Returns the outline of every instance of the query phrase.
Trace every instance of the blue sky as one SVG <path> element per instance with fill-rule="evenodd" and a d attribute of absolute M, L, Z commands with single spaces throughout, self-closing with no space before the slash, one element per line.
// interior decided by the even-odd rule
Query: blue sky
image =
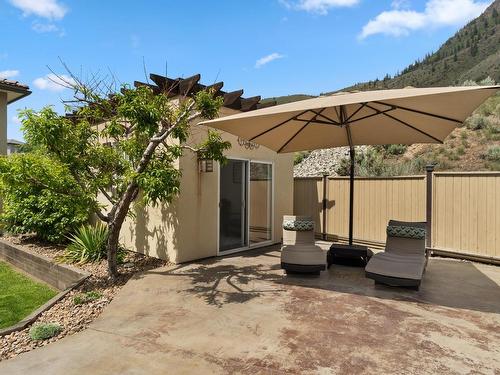
<path fill-rule="evenodd" d="M 60 74 L 64 73 L 59 57 L 76 73 L 111 72 L 123 83 L 144 80 L 143 58 L 149 73 L 167 74 L 171 77 L 187 77 L 201 72 L 202 83 L 211 84 L 217 79 L 225 82 L 224 90 L 245 89 L 244 96 L 260 95 L 266 97 L 298 93 L 316 94 L 341 88 L 357 82 L 382 77 L 387 73 L 393 74 L 418 58 L 435 49 L 469 20 L 480 14 L 493 1 L 489 0 L 313 0 L 141 1 L 4 0 L 0 0 L 0 21 L 3 31 L 0 46 L 0 77 L 13 79 L 29 85 L 33 92 L 30 96 L 9 106 L 8 137 L 22 139 L 19 122 L 16 116 L 17 109 L 27 107 L 38 109 L 46 105 L 53 105 L 62 112 L 61 98 L 69 98 L 71 93 L 54 84 L 47 76 L 50 72 L 47 65 Z"/>

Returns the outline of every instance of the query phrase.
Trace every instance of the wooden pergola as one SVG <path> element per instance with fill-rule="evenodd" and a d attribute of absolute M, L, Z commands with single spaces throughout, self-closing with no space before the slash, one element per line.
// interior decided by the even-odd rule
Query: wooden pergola
<path fill-rule="evenodd" d="M 194 96 L 197 92 L 209 89 L 214 91 L 214 96 L 223 97 L 223 106 L 232 109 L 245 112 L 276 105 L 276 101 L 267 101 L 261 104 L 261 96 L 257 96 L 246 98 L 242 97 L 244 90 L 242 89 L 230 92 L 226 92 L 222 90 L 224 82 L 218 82 L 208 86 L 200 83 L 201 75 L 197 74 L 187 78 L 178 78 L 174 79 L 155 74 L 150 74 L 150 79 L 155 84 L 151 84 L 138 81 L 134 81 L 134 87 L 146 86 L 152 89 L 154 93 L 167 93 L 168 97 L 183 96 Z"/>

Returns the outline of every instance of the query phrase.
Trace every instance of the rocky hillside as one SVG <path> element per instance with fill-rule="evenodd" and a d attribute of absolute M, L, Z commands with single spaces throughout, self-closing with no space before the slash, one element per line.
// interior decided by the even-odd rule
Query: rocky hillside
<path fill-rule="evenodd" d="M 387 75 L 383 78 L 356 84 L 343 90 L 368 90 L 392 88 L 442 86 L 482 83 L 487 84 L 500 81 L 500 0 L 496 0 L 487 8 L 483 14 L 465 26 L 449 39 L 435 52 L 429 54 L 404 69 L 394 77 Z M 443 170 L 500 170 L 500 95 L 496 95 L 483 105 L 466 121 L 465 126 L 457 129 L 448 137 L 443 145 L 414 145 L 407 148 L 391 148 L 399 151 L 393 154 L 390 147 L 382 148 L 371 147 L 365 159 L 360 159 L 358 173 L 379 175 L 390 174 L 405 174 L 420 173 L 426 163 L 437 163 L 437 168 Z M 295 169 L 296 176 L 321 175 L 324 170 L 343 173 L 345 161 L 341 157 L 345 150 L 315 150 L 298 163 Z"/>
<path fill-rule="evenodd" d="M 316 96 L 304 94 L 293 94 L 295 95 L 291 95 L 276 97 L 272 97 L 261 100 L 261 103 L 265 103 L 271 101 L 276 101 L 277 104 L 284 104 L 297 101 L 308 99 L 315 97 Z"/>
<path fill-rule="evenodd" d="M 421 87 L 459 85 L 468 80 L 480 81 L 488 76 L 500 83 L 500 0 L 496 0 L 487 8 L 483 14 L 465 26 L 443 44 L 436 52 L 428 54 L 422 59 L 416 61 L 404 69 L 394 77 L 387 75 L 382 79 L 359 83 L 345 89 L 347 90 L 364 90 L 390 88 L 401 88 L 407 86 Z"/>

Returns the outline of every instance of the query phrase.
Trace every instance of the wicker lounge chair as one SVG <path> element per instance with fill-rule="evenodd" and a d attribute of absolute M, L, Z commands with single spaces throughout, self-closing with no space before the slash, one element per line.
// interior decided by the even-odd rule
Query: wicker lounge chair
<path fill-rule="evenodd" d="M 317 274 L 326 269 L 326 251 L 320 247 L 315 245 L 314 230 L 314 222 L 311 217 L 305 216 L 284 216 L 283 225 L 283 245 L 281 251 L 281 267 L 288 273 L 313 273 Z"/>
<path fill-rule="evenodd" d="M 365 269 L 366 277 L 374 280 L 378 283 L 394 286 L 412 287 L 418 290 L 427 264 L 428 256 L 425 245 L 426 227 L 426 222 L 406 222 L 391 220 L 387 227 L 387 239 L 385 251 L 375 254 L 368 263 Z"/>

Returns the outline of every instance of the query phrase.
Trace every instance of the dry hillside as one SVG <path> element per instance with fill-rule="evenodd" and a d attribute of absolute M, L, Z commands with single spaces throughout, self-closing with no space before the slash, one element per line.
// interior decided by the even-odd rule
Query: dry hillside
<path fill-rule="evenodd" d="M 402 88 L 408 86 L 419 87 L 500 83 L 500 0 L 496 0 L 477 18 L 470 22 L 449 39 L 435 52 L 429 54 L 404 69 L 394 77 L 387 75 L 383 78 L 356 84 L 343 90 L 368 90 L 392 88 Z M 358 161 L 358 173 L 374 175 L 403 174 L 421 173 L 426 163 L 436 163 L 439 170 L 500 170 L 500 93 L 483 104 L 468 120 L 463 127 L 457 129 L 448 137 L 443 145 L 416 145 L 405 147 L 396 145 L 385 147 L 370 147 Z M 322 164 L 335 164 L 332 170 L 342 174 L 346 172 L 345 160 L 339 160 L 337 152 L 313 151 L 309 156 L 303 154 L 298 156 L 299 165 L 296 169 L 296 175 L 309 175 L 317 173 L 318 158 L 327 158 Z M 300 100 L 300 96 L 292 95 L 275 99 L 281 102 Z"/>

